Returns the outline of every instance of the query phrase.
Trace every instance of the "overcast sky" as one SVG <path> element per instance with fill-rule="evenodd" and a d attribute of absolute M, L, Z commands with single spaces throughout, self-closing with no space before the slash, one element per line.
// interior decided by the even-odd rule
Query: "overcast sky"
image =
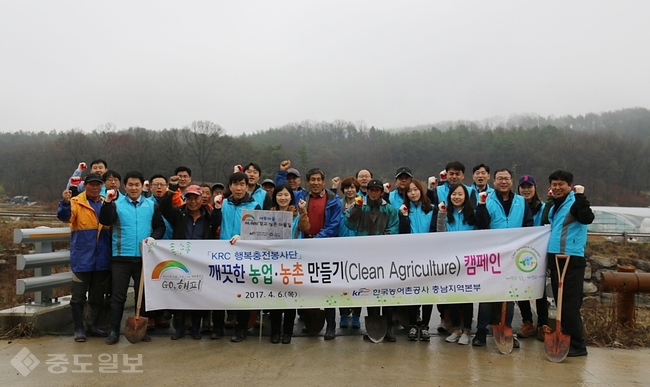
<path fill-rule="evenodd" d="M 1 1 L 0 6 L 0 132 L 67 130 L 77 127 L 88 132 L 110 121 L 119 129 L 137 126 L 158 130 L 185 126 L 195 120 L 210 120 L 222 126 L 232 136 L 305 120 L 364 122 L 379 128 L 392 128 L 463 119 L 473 120 L 524 113 L 559 116 L 608 111 L 637 106 L 650 108 L 650 1 L 352 1 L 50 1 Z"/>

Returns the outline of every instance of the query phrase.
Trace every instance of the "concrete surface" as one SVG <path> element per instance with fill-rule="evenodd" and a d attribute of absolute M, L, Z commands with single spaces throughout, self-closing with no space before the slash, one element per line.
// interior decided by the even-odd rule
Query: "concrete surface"
<path fill-rule="evenodd" d="M 206 337 L 199 341 L 186 337 L 175 342 L 169 339 L 170 330 L 154 330 L 152 343 L 129 344 L 123 336 L 117 345 L 107 346 L 102 338 L 89 338 L 86 343 L 75 343 L 71 334 L 0 342 L 0 386 L 115 386 L 142 385 L 171 386 L 187 385 L 268 386 L 488 386 L 646 386 L 650 384 L 650 349 L 633 350 L 589 348 L 589 356 L 568 359 L 558 364 L 549 362 L 543 352 L 543 343 L 531 338 L 520 340 L 521 348 L 508 355 L 499 354 L 490 336 L 486 347 L 463 346 L 445 342 L 446 335 L 434 335 L 429 343 L 407 341 L 405 329 L 396 330 L 398 342 L 373 344 L 362 339 L 363 330 L 337 329 L 342 335 L 331 341 L 324 341 L 322 336 L 310 337 L 299 334 L 302 323 L 296 321 L 296 335 L 290 345 L 270 344 L 266 334 L 259 343 L 256 329 L 252 329 L 247 340 L 241 343 L 231 343 L 228 335 L 219 340 L 211 340 Z M 65 372 L 58 374 L 49 371 L 54 354 L 61 354 L 67 362 Z M 135 360 L 140 355 L 143 364 L 135 368 L 142 373 L 130 374 L 123 363 L 125 355 Z M 100 372 L 100 359 L 117 359 L 117 373 Z M 30 372 L 24 376 L 12 365 L 12 359 L 20 354 L 23 372 Z M 74 364 L 76 354 L 80 363 L 88 363 L 87 373 L 73 372 L 82 368 Z"/>

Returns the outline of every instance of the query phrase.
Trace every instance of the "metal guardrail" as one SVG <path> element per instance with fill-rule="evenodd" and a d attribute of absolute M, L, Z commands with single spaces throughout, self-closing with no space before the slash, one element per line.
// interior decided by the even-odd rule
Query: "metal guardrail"
<path fill-rule="evenodd" d="M 643 240 L 650 240 L 650 233 L 643 233 L 611 232 L 588 232 L 588 236 L 594 236 L 615 237 L 622 238 L 622 243 L 626 243 L 632 238 L 643 238 Z"/>
<path fill-rule="evenodd" d="M 56 219 L 56 214 L 46 213 L 23 212 L 0 212 L 0 217 L 29 217 L 30 220 L 33 221 L 37 218 L 47 218 Z"/>
<path fill-rule="evenodd" d="M 33 304 L 41 305 L 52 304 L 51 289 L 72 285 L 72 272 L 66 272 L 51 274 L 51 268 L 55 265 L 68 264 L 70 259 L 70 251 L 64 251 L 52 252 L 52 241 L 70 241 L 70 227 L 58 228 L 52 228 L 41 226 L 33 229 L 14 229 L 14 243 L 35 243 L 35 254 L 17 255 L 17 270 L 34 269 L 35 276 L 16 280 L 16 294 L 35 293 Z"/>

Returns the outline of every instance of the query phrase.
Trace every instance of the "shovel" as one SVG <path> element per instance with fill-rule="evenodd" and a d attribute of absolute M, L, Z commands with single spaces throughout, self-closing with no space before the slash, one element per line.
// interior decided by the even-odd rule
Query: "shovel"
<path fill-rule="evenodd" d="M 563 361 L 566 357 L 570 348 L 570 336 L 561 332 L 561 318 L 562 310 L 563 288 L 563 284 L 568 265 L 571 257 L 567 255 L 555 254 L 556 268 L 559 276 L 557 304 L 556 327 L 555 331 L 552 333 L 546 333 L 544 340 L 544 351 L 549 360 L 557 363 Z M 560 275 L 559 263 L 558 259 L 567 259 Z"/>
<path fill-rule="evenodd" d="M 502 303 L 501 319 L 498 325 L 493 325 L 493 332 L 496 345 L 500 353 L 504 354 L 508 354 L 512 351 L 514 343 L 512 328 L 505 325 L 506 319 L 507 302 Z"/>
<path fill-rule="evenodd" d="M 323 328 L 325 323 L 325 311 L 321 309 L 307 309 L 303 311 L 303 319 L 307 330 L 310 335 L 314 336 L 319 334 Z"/>
<path fill-rule="evenodd" d="M 377 343 L 382 342 L 387 332 L 387 324 L 386 317 L 381 314 L 375 315 L 369 315 L 365 317 L 365 323 L 366 333 L 368 337 L 373 343 Z"/>
<path fill-rule="evenodd" d="M 135 316 L 128 317 L 125 323 L 124 332 L 124 336 L 130 343 L 134 344 L 142 340 L 143 336 L 146 334 L 148 318 L 140 316 L 140 311 L 143 293 L 144 277 L 144 266 L 141 275 Z"/>

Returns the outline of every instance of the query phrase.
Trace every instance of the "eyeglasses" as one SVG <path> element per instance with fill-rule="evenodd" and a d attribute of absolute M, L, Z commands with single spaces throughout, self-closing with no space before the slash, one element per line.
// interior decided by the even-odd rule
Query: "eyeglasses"
<path fill-rule="evenodd" d="M 155 183 L 150 185 L 153 187 L 163 187 L 168 185 L 165 183 Z"/>
<path fill-rule="evenodd" d="M 513 180 L 509 177 L 497 177 L 496 180 L 500 182 L 507 182 Z"/>

